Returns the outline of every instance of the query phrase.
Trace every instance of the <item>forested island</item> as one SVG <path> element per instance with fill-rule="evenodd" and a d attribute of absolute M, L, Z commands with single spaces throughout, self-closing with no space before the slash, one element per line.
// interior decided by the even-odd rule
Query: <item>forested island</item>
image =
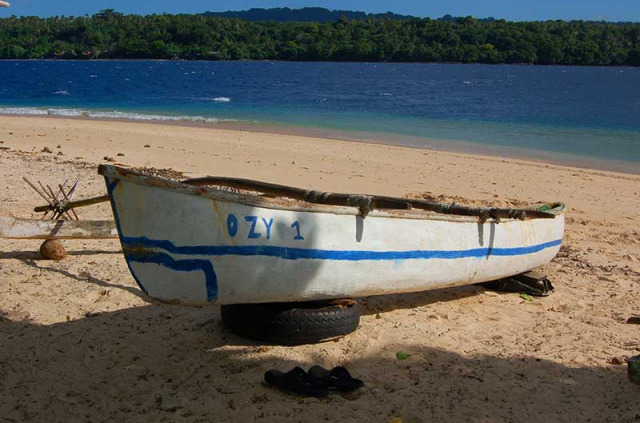
<path fill-rule="evenodd" d="M 402 15 L 391 12 L 381 13 L 366 13 L 362 11 L 338 10 L 331 10 L 320 7 L 305 7 L 298 9 L 293 9 L 286 7 L 281 8 L 252 8 L 247 10 L 237 11 L 213 12 L 209 11 L 202 14 L 205 16 L 223 18 L 236 18 L 251 21 L 303 22 L 314 22 L 318 23 L 327 22 L 334 22 L 344 17 L 350 20 L 375 19 L 394 19 L 398 20 L 415 19 L 416 17 L 408 15 Z"/>
<path fill-rule="evenodd" d="M 202 15 L 124 15 L 109 9 L 91 16 L 39 18 L 35 17 L 12 17 L 0 19 L 0 59 L 142 59 L 241 60 L 334 61 L 499 63 L 555 65 L 640 66 L 640 24 L 573 21 L 512 22 L 499 19 L 480 20 L 470 17 L 443 19 L 373 16 L 351 20 L 344 15 L 336 21 L 310 22 L 251 21 L 237 18 L 224 18 Z"/>

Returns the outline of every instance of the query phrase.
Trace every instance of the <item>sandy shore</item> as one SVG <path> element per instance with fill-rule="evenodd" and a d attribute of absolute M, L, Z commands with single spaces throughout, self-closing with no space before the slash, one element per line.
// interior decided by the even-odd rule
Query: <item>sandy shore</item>
<path fill-rule="evenodd" d="M 624 323 L 629 316 L 640 314 L 640 176 L 565 167 L 498 158 L 264 133 L 138 123 L 0 116 L 0 214 L 35 218 L 32 208 L 42 202 L 21 177 L 57 183 L 81 176 L 80 197 L 104 194 L 104 186 L 94 167 L 110 156 L 123 165 L 171 168 L 192 177 L 208 174 L 244 177 L 330 191 L 396 195 L 429 195 L 463 203 L 526 204 L 539 201 L 565 201 L 568 205 L 567 230 L 562 253 L 543 269 L 557 286 L 554 295 L 528 303 L 514 294 L 496 294 L 474 286 L 415 294 L 363 299 L 364 313 L 359 331 L 336 342 L 291 348 L 261 345 L 235 336 L 221 326 L 218 307 L 194 309 L 156 303 L 141 295 L 128 271 L 116 241 L 66 241 L 70 256 L 62 262 L 44 261 L 36 252 L 40 242 L 0 240 L 0 421 L 141 421 L 225 422 L 230 421 L 387 421 L 400 416 L 403 422 L 436 421 L 513 422 L 560 421 L 633 421 L 640 417 L 637 401 L 640 387 L 628 382 L 625 365 L 611 364 L 640 353 L 640 327 Z M 355 396 L 332 395 L 327 401 L 286 396 L 261 384 L 263 371 L 313 365 L 345 365 L 367 385 Z M 83 219 L 110 219 L 108 205 L 79 210 Z M 407 361 L 395 360 L 399 350 L 413 354 Z"/>

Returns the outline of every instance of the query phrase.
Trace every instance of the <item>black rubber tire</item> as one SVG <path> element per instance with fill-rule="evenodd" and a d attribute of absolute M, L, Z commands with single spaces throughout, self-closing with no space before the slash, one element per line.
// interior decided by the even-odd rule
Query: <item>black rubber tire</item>
<path fill-rule="evenodd" d="M 244 337 L 281 345 L 297 345 L 317 343 L 337 338 L 355 331 L 359 325 L 360 315 L 360 310 L 357 304 L 353 304 L 338 306 L 325 301 L 282 303 L 250 304 L 221 305 L 221 315 L 223 323 L 233 332 L 238 335 Z"/>

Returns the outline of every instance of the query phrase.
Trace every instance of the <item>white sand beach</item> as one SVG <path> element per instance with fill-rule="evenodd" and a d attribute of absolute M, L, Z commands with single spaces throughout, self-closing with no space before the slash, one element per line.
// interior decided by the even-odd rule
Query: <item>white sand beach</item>
<path fill-rule="evenodd" d="M 79 198 L 105 194 L 104 182 L 95 169 L 107 156 L 125 166 L 173 169 L 188 177 L 208 175 L 235 176 L 328 191 L 423 196 L 470 204 L 525 205 L 541 201 L 563 201 L 568 205 L 566 239 L 558 257 L 543 269 L 556 287 L 555 294 L 528 302 L 516 294 L 495 293 L 473 286 L 420 293 L 360 299 L 364 312 L 359 330 L 339 340 L 315 345 L 284 347 L 261 344 L 235 336 L 220 323 L 219 307 L 190 308 L 160 303 L 142 295 L 128 271 L 118 241 L 63 241 L 70 255 L 60 263 L 41 259 L 38 241 L 0 240 L 0 422 L 82 422 L 180 422 L 279 421 L 388 422 L 396 416 L 403 422 L 627 422 L 640 420 L 639 387 L 627 380 L 625 358 L 640 354 L 640 326 L 626 324 L 627 317 L 640 314 L 640 176 L 494 157 L 295 136 L 201 127 L 82 119 L 0 116 L 0 215 L 37 218 L 32 207 L 44 203 L 21 177 L 55 183 L 81 176 Z M 355 394 L 318 399 L 303 399 L 276 391 L 262 383 L 265 370 L 308 366 L 345 366 L 367 385 Z M 112 219 L 108 203 L 77 210 L 82 219 Z M 398 351 L 412 354 L 407 360 L 396 360 Z"/>

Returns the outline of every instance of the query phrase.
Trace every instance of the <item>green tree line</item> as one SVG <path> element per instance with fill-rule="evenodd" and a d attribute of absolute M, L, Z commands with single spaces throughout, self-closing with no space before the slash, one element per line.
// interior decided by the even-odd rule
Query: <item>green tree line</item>
<path fill-rule="evenodd" d="M 622 24 L 577 21 L 511 22 L 503 20 L 481 21 L 468 17 L 448 21 L 416 18 L 407 20 L 375 19 L 351 20 L 343 18 L 335 22 L 315 23 L 279 22 L 257 22 L 192 15 L 124 15 L 108 9 L 92 16 L 39 18 L 35 17 L 12 17 L 0 19 L 0 59 L 152 59 L 335 61 L 499 63 L 583 65 L 621 65 L 640 66 L 640 24 Z"/>

